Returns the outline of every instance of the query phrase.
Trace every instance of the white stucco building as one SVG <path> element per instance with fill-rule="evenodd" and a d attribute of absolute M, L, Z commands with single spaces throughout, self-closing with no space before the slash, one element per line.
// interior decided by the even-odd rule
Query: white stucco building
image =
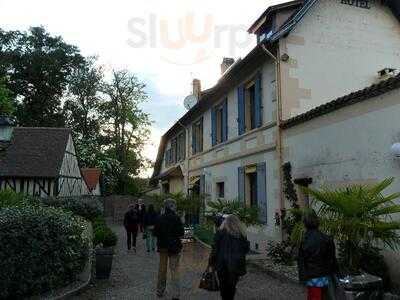
<path fill-rule="evenodd" d="M 353 96 L 339 98 L 397 75 L 395 69 L 400 70 L 400 36 L 399 7 L 396 1 L 384 1 L 311 0 L 307 1 L 293 1 L 269 7 L 250 28 L 248 32 L 256 35 L 258 44 L 248 55 L 232 64 L 232 60 L 225 59 L 221 66 L 222 76 L 213 88 L 201 92 L 200 82 L 195 80 L 193 94 L 197 96 L 198 102 L 162 136 L 152 180 L 164 192 L 193 191 L 207 194 L 210 201 L 219 198 L 243 201 L 249 205 L 257 205 L 260 209 L 260 220 L 265 225 L 260 228 L 249 228 L 252 249 L 265 248 L 267 240 L 281 239 L 281 228 L 275 224 L 275 214 L 287 206 L 282 190 L 282 165 L 289 161 L 293 165 L 295 178 L 311 177 L 316 186 L 324 182 L 361 182 L 400 175 L 400 169 L 389 153 L 390 147 L 400 133 L 400 126 L 396 124 L 394 107 L 388 107 L 390 102 L 397 107 L 399 101 L 397 89 L 382 88 L 380 95 L 389 99 L 384 101 L 377 99 L 349 106 L 355 102 Z M 337 97 L 347 105 L 341 106 L 343 111 L 325 115 L 319 119 L 306 119 L 301 125 L 294 120 L 315 114 L 326 103 L 328 108 Z M 376 94 L 373 87 L 365 91 L 368 99 Z M 386 110 L 377 106 L 386 104 Z M 400 190 L 400 185 L 395 185 L 394 189 Z"/>

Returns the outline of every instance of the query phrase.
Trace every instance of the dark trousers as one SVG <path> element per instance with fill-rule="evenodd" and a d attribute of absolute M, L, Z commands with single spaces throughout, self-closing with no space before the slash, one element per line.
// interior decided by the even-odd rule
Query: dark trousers
<path fill-rule="evenodd" d="M 137 234 L 138 230 L 137 228 L 133 229 L 134 228 L 126 228 L 127 238 L 127 247 L 129 251 L 131 248 L 131 246 L 136 247 Z"/>
<path fill-rule="evenodd" d="M 236 287 L 238 280 L 238 276 L 229 272 L 225 269 L 217 272 L 219 282 L 221 298 L 224 300 L 233 300 L 236 292 Z"/>

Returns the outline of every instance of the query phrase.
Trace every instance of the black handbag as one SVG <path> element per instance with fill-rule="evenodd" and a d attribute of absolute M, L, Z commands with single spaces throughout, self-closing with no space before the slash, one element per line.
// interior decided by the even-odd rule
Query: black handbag
<path fill-rule="evenodd" d="M 209 267 L 208 266 L 205 272 L 204 272 L 200 281 L 199 288 L 202 289 L 209 291 L 216 292 L 214 291 L 219 291 L 219 286 L 216 272 Z"/>

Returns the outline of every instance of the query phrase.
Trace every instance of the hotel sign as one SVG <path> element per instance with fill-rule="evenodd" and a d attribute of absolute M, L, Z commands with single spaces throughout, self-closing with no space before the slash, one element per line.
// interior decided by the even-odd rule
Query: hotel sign
<path fill-rule="evenodd" d="M 344 4 L 345 4 L 358 7 L 360 8 L 369 9 L 371 8 L 369 4 L 369 0 L 341 0 L 341 3 Z"/>

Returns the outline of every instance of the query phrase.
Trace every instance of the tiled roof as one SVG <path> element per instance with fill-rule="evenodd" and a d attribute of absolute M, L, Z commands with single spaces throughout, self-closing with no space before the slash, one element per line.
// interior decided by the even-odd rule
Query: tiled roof
<path fill-rule="evenodd" d="M 65 152 L 69 137 L 71 133 L 71 129 L 57 128 L 34 128 L 18 127 L 13 129 L 13 133 L 12 138 L 8 146 L 4 148 L 0 157 L 0 177 L 18 177 L 41 178 L 53 178 L 58 176 Z"/>
<path fill-rule="evenodd" d="M 395 89 L 400 88 L 400 74 L 394 77 L 373 85 L 364 89 L 358 91 L 336 99 L 313 109 L 304 113 L 294 117 L 285 121 L 281 124 L 281 128 L 286 129 L 308 121 L 310 120 L 329 113 L 337 110 L 344 107 L 367 100 L 374 97 L 379 96 Z"/>

